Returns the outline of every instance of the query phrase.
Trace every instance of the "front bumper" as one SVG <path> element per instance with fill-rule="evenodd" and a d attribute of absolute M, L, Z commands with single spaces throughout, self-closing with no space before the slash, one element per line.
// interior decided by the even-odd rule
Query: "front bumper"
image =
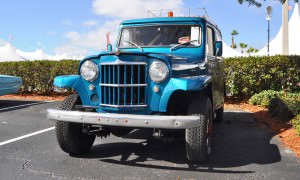
<path fill-rule="evenodd" d="M 152 115 L 144 115 L 126 114 L 104 113 L 91 112 L 69 111 L 49 109 L 47 111 L 47 119 L 51 120 L 55 120 L 69 122 L 89 124 L 93 124 L 107 126 L 119 126 L 123 127 L 144 128 L 151 128 L 172 129 L 184 129 L 196 127 L 200 125 L 200 116 L 174 116 Z"/>

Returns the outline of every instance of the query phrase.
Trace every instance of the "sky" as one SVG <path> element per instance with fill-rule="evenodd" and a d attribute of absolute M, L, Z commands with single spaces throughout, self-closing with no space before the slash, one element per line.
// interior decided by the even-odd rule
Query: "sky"
<path fill-rule="evenodd" d="M 223 35 L 223 39 L 227 44 L 231 45 L 231 34 L 232 30 L 236 30 L 240 33 L 234 38 L 237 43 L 246 43 L 249 47 L 253 47 L 259 49 L 266 45 L 267 41 L 267 35 L 266 6 L 273 6 L 273 11 L 271 21 L 271 39 L 275 37 L 281 25 L 281 4 L 275 0 L 270 0 L 262 1 L 263 6 L 259 8 L 245 4 L 241 5 L 237 3 L 237 0 L 136 0 L 49 0 L 45 1 L 37 0 L 0 0 L 0 46 L 10 43 L 16 48 L 26 52 L 31 52 L 37 49 L 41 49 L 48 54 L 53 55 L 65 53 L 70 56 L 83 56 L 95 54 L 104 49 L 106 45 L 106 33 L 111 31 L 111 40 L 115 41 L 118 25 L 122 20 L 147 17 L 147 10 L 171 9 L 175 9 L 174 16 L 181 13 L 186 14 L 188 8 L 205 8 L 210 18 L 214 20 L 221 30 Z M 294 3 L 290 0 L 290 5 L 294 8 Z M 197 12 L 191 11 L 195 14 Z M 199 14 L 203 13 L 199 11 Z"/>

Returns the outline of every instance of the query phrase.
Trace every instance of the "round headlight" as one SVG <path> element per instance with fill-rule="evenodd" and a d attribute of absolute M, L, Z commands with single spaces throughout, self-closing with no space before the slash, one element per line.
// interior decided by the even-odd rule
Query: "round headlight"
<path fill-rule="evenodd" d="M 93 63 L 95 62 L 87 61 L 86 61 L 81 65 L 80 70 L 80 74 L 82 77 L 83 78 L 87 81 L 95 81 L 93 80 L 97 79 L 98 75 L 98 68 L 97 64 Z"/>
<path fill-rule="evenodd" d="M 160 82 L 164 81 L 168 77 L 169 71 L 169 70 L 166 64 L 160 61 L 154 61 L 151 65 L 149 69 L 149 74 L 152 81 L 156 82 Z"/>

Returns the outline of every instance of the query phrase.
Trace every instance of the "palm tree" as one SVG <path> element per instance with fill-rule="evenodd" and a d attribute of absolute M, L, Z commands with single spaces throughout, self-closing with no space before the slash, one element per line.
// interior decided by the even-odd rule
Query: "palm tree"
<path fill-rule="evenodd" d="M 236 47 L 234 40 L 234 36 L 238 35 L 239 33 L 235 30 L 234 29 L 231 33 L 232 37 L 232 43 L 231 47 L 233 48 L 237 48 Z"/>
<path fill-rule="evenodd" d="M 250 57 L 250 54 L 254 52 L 256 50 L 252 47 L 249 47 L 247 51 L 247 52 L 249 55 Z"/>
<path fill-rule="evenodd" d="M 244 43 L 240 43 L 241 53 L 243 54 L 245 47 L 246 49 L 248 45 Z"/>
<path fill-rule="evenodd" d="M 245 2 L 249 3 L 249 5 L 253 5 L 259 7 L 263 6 L 262 5 L 260 1 L 258 0 L 237 0 L 238 3 L 243 4 Z M 277 0 L 275 1 L 279 1 L 283 4 L 286 0 Z M 299 2 L 299 0 L 294 0 L 295 2 Z"/>

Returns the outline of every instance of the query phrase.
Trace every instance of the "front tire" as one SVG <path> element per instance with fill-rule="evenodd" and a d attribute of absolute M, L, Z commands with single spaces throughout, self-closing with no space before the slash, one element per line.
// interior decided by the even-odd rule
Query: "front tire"
<path fill-rule="evenodd" d="M 89 135 L 82 132 L 83 124 L 79 123 L 75 123 L 59 121 L 56 121 L 55 130 L 56 128 L 56 135 L 58 143 L 61 149 L 65 152 L 73 155 L 82 154 L 88 152 L 92 146 L 94 142 L 96 136 L 94 135 Z M 62 102 L 62 103 L 60 107 L 61 110 L 68 110 L 66 111 L 74 110 L 75 106 L 76 105 L 80 105 L 81 101 L 78 94 L 74 94 L 69 96 Z"/>
<path fill-rule="evenodd" d="M 204 96 L 201 96 L 201 97 L 194 99 L 190 105 L 188 110 L 188 114 L 191 115 L 197 115 L 200 117 L 200 121 L 199 126 L 194 128 L 186 129 L 185 133 L 186 145 L 186 155 L 189 161 L 195 163 L 201 163 L 206 161 L 209 160 L 210 154 L 211 154 L 212 138 L 212 119 L 213 121 L 212 112 L 212 105 L 211 101 L 208 97 Z"/>

